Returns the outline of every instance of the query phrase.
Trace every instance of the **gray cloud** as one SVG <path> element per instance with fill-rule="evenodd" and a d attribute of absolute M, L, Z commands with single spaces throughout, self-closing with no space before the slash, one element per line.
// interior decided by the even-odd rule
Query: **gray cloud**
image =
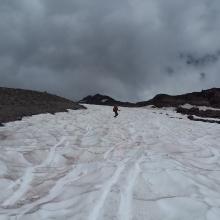
<path fill-rule="evenodd" d="M 3 86 L 45 90 L 74 99 L 78 99 L 89 94 L 102 93 L 110 95 L 116 98 L 127 100 L 145 100 L 158 93 L 179 94 L 185 92 L 220 86 L 220 75 L 218 71 L 220 66 L 219 57 L 220 42 L 219 37 L 220 31 L 219 27 L 220 21 L 220 3 L 216 0 L 193 0 L 188 2 L 172 0 L 114 0 L 110 1 L 104 0 L 23 0 L 16 1 L 12 0 L 2 0 L 0 4 L 0 85 Z M 186 63 L 191 56 L 192 66 Z M 181 58 L 180 54 L 185 54 Z M 205 72 L 205 76 L 200 74 Z"/>
<path fill-rule="evenodd" d="M 185 59 L 186 63 L 186 64 L 195 66 L 195 67 L 199 66 L 203 66 L 212 65 L 214 63 L 218 62 L 220 57 L 220 51 L 215 52 L 217 53 L 211 54 L 206 54 L 200 57 L 195 56 L 197 55 L 189 54 L 180 54 L 180 58 Z"/>

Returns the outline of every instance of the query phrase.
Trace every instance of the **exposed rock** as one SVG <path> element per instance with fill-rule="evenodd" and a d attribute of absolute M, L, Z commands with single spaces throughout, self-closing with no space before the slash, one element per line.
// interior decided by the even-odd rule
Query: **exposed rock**
<path fill-rule="evenodd" d="M 189 114 L 188 119 L 193 120 L 194 118 L 191 114 L 190 116 Z"/>
<path fill-rule="evenodd" d="M 104 95 L 97 94 L 93 96 L 88 96 L 83 99 L 80 101 L 78 102 L 80 103 L 99 105 L 113 106 L 116 105 L 126 107 L 135 107 L 135 104 L 133 103 L 128 102 L 124 102 L 118 101 L 108 96 Z"/>
<path fill-rule="evenodd" d="M 210 120 L 206 119 L 196 118 L 191 115 L 190 116 L 189 114 L 188 119 L 195 121 L 198 121 L 210 123 L 215 123 L 220 124 L 220 121 L 212 120 L 208 119 Z"/>
<path fill-rule="evenodd" d="M 18 89 L 4 88 L 0 87 L 0 124 L 8 122 L 17 120 L 21 120 L 25 116 L 30 116 L 43 113 L 49 113 L 53 114 L 57 112 L 63 112 L 68 110 L 66 109 L 71 109 L 75 110 L 80 109 L 85 109 L 85 107 L 67 99 L 54 95 L 52 95 L 46 92 L 41 92 L 26 90 Z"/>

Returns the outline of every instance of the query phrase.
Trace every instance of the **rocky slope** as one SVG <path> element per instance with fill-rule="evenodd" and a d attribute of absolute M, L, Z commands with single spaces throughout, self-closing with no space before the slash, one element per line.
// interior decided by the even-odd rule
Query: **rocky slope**
<path fill-rule="evenodd" d="M 20 120 L 25 116 L 29 116 L 44 113 L 49 113 L 53 114 L 59 112 L 67 111 L 67 109 L 71 109 L 76 110 L 86 108 L 80 105 L 79 104 L 64 98 L 54 95 L 49 94 L 46 92 L 40 92 L 27 90 L 17 89 L 6 88 L 0 87 L 0 124 L 11 121 Z"/>
<path fill-rule="evenodd" d="M 213 89 L 203 90 L 201 92 L 197 92 L 189 93 L 181 95 L 173 96 L 165 94 L 160 94 L 156 96 L 152 99 L 148 101 L 144 102 L 140 102 L 136 104 L 139 106 L 142 106 L 153 105 L 157 107 L 177 107 L 181 105 L 188 104 L 194 105 L 197 106 L 206 106 L 216 108 L 220 108 L 220 88 L 211 88 Z"/>
<path fill-rule="evenodd" d="M 141 107 L 141 106 L 152 105 L 156 107 L 176 107 L 176 111 L 181 114 L 188 115 L 190 120 L 200 121 L 207 122 L 215 123 L 219 123 L 220 122 L 215 119 L 220 119 L 220 89 L 218 88 L 211 88 L 213 89 L 203 90 L 201 92 L 197 92 L 189 93 L 182 95 L 172 96 L 164 94 L 161 94 L 156 96 L 152 99 L 146 102 L 141 102 L 136 104 Z M 200 119 L 202 118 L 213 118 L 211 119 Z M 193 116 L 202 117 L 200 118 L 196 118 Z M 191 107 L 186 107 L 186 105 L 190 106 Z"/>

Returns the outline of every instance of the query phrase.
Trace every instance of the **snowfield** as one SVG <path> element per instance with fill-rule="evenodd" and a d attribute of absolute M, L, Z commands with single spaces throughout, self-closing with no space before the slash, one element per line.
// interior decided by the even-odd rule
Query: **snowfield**
<path fill-rule="evenodd" d="M 56 115 L 44 114 L 26 118 L 21 121 L 9 123 L 0 129 L 0 220 L 39 220 L 43 219 L 100 220 L 220 220 L 220 125 L 191 121 L 171 110 L 161 110 L 146 108 L 122 108 L 118 118 L 113 118 L 112 107 L 87 105 L 88 110 L 69 111 L 69 113 L 57 113 Z"/>

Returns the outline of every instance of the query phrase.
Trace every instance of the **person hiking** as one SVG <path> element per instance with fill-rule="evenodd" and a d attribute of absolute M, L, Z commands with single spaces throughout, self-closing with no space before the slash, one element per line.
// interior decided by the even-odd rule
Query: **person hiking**
<path fill-rule="evenodd" d="M 115 119 L 118 115 L 118 111 L 121 111 L 119 110 L 117 105 L 114 105 L 113 110 L 113 111 L 115 114 L 114 118 L 115 116 Z"/>

